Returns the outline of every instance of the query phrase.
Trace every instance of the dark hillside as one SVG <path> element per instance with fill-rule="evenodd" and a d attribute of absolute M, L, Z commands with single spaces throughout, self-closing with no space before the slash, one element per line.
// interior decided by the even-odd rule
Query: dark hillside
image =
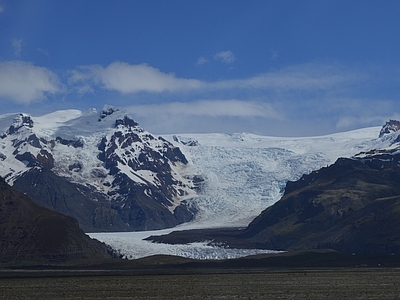
<path fill-rule="evenodd" d="M 260 243 L 269 248 L 290 250 L 299 249 L 306 249 L 329 248 L 344 252 L 369 253 L 373 252 L 386 253 L 400 253 L 400 169 L 398 163 L 400 159 L 399 154 L 383 160 L 379 155 L 367 160 L 357 159 L 340 159 L 334 164 L 328 167 L 304 176 L 298 182 L 289 182 L 284 195 L 281 200 L 261 213 L 244 231 L 242 237 L 249 241 Z"/>
<path fill-rule="evenodd" d="M 42 207 L 36 204 L 23 194 L 8 185 L 3 178 L 0 178 L 0 263 L 20 262 L 22 261 L 27 262 L 50 263 L 84 259 L 93 260 L 105 259 L 111 257 L 106 246 L 99 242 L 90 238 L 80 229 L 76 220 L 72 218 Z"/>

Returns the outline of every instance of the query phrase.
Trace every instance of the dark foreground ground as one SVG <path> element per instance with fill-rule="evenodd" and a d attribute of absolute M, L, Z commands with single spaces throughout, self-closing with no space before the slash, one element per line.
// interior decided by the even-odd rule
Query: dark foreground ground
<path fill-rule="evenodd" d="M 0 265 L 0 299 L 346 299 L 400 299 L 400 259 L 398 255 L 362 255 L 345 254 L 327 250 L 319 251 L 290 252 L 277 254 L 267 254 L 231 260 L 215 261 L 198 261 L 180 257 L 158 255 L 131 261 L 116 259 L 101 261 L 84 261 L 61 265 L 44 265 L 22 262 Z"/>
<path fill-rule="evenodd" d="M 394 268 L 369 268 L 367 269 L 337 269 L 313 270 L 307 269 L 285 270 L 248 270 L 241 272 L 226 270 L 222 273 L 141 275 L 113 274 L 104 275 L 92 273 L 88 274 L 71 272 L 62 276 L 56 272 L 55 276 L 48 277 L 49 270 L 45 272 L 46 277 L 40 277 L 40 272 L 36 271 L 35 276 L 25 276 L 4 277 L 0 279 L 0 299 L 347 299 L 400 299 L 400 269 Z"/>

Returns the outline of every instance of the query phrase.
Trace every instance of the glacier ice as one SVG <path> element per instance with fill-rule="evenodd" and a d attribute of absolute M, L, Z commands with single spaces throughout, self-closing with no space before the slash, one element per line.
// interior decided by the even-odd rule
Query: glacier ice
<path fill-rule="evenodd" d="M 192 165 L 195 174 L 200 174 L 204 179 L 199 196 L 191 200 L 200 209 L 200 213 L 192 223 L 181 225 L 175 228 L 154 232 L 108 233 L 89 234 L 90 236 L 111 245 L 125 257 L 131 259 L 156 254 L 168 254 L 200 259 L 218 259 L 233 258 L 255 254 L 272 252 L 267 250 L 229 249 L 206 245 L 205 243 L 197 243 L 182 245 L 172 245 L 152 243 L 141 239 L 153 235 L 167 234 L 174 230 L 220 227 L 238 227 L 245 226 L 264 209 L 277 201 L 282 196 L 287 180 L 297 180 L 304 174 L 328 165 L 334 162 L 338 157 L 350 157 L 360 152 L 379 147 L 383 141 L 377 138 L 381 127 L 374 127 L 354 131 L 318 137 L 292 138 L 283 138 L 259 136 L 251 134 L 191 134 L 164 136 L 165 138 L 179 146 Z M 186 141 L 196 141 L 190 143 Z"/>

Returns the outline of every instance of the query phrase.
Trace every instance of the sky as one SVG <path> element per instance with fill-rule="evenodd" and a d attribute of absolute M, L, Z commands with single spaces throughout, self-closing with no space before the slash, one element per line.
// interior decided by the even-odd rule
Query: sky
<path fill-rule="evenodd" d="M 126 110 L 144 129 L 155 134 L 220 132 L 227 133 L 247 132 L 275 136 L 303 136 L 322 135 L 365 127 L 383 125 L 388 119 L 400 119 L 400 1 L 338 0 L 282 0 L 278 1 L 260 0 L 241 1 L 233 0 L 114 0 L 0 0 L 0 114 L 22 112 L 36 116 L 62 109 L 100 109 L 106 104 Z"/>

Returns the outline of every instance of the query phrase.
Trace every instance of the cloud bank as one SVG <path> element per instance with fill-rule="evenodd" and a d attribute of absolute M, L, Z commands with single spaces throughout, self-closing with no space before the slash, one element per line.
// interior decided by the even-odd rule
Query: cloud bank
<path fill-rule="evenodd" d="M 289 67 L 248 78 L 239 79 L 223 80 L 212 82 L 208 82 L 195 79 L 189 79 L 176 77 L 173 73 L 165 73 L 154 67 L 144 64 L 133 65 L 123 62 L 114 62 L 105 67 L 98 65 L 81 66 L 75 70 L 71 71 L 70 83 L 83 90 L 93 90 L 99 86 L 104 89 L 119 92 L 123 94 L 132 94 L 142 92 L 152 93 L 190 91 L 201 91 L 206 92 L 222 90 L 277 91 L 283 92 L 296 91 L 301 91 L 318 92 L 335 89 L 336 94 L 342 88 L 356 83 L 365 80 L 365 75 L 359 72 L 348 70 L 344 71 L 339 68 L 328 65 L 312 64 L 306 64 Z M 225 60 L 230 61 L 229 51 L 219 53 Z M 199 62 L 204 64 L 204 59 Z"/>
<path fill-rule="evenodd" d="M 81 66 L 64 73 L 67 77 L 60 77 L 49 69 L 21 61 L 0 62 L 0 100 L 24 104 L 51 98 L 56 99 L 61 94 L 63 98 L 63 105 L 83 109 L 106 103 L 113 98 L 113 104 L 127 109 L 140 123 L 153 132 L 177 132 L 183 129 L 200 132 L 207 128 L 209 132 L 216 130 L 232 131 L 234 130 L 264 133 L 270 128 L 279 127 L 280 132 L 303 135 L 301 132 L 324 133 L 335 130 L 344 130 L 383 123 L 397 111 L 398 101 L 389 95 L 386 99 L 382 96 L 386 89 L 384 84 L 393 85 L 396 78 L 390 74 L 377 79 L 375 68 L 352 68 L 335 65 L 312 63 L 284 67 L 251 77 L 224 80 L 208 81 L 179 77 L 172 73 L 166 73 L 147 64 L 131 64 L 124 62 L 114 62 L 106 66 L 96 65 Z M 60 83 L 60 78 L 65 79 L 66 83 Z"/>
<path fill-rule="evenodd" d="M 62 87 L 56 74 L 45 68 L 36 66 L 30 63 L 21 61 L 9 61 L 7 62 L 0 62 L 0 98 L 13 101 L 14 102 L 26 104 L 36 101 L 46 99 L 46 95 L 58 93 L 62 91 Z"/>
<path fill-rule="evenodd" d="M 158 93 L 166 91 L 173 92 L 184 90 L 197 89 L 202 85 L 201 81 L 193 79 L 184 79 L 176 77 L 173 73 L 168 74 L 146 64 L 133 65 L 122 62 L 115 62 L 105 67 L 98 65 L 83 66 L 73 71 L 70 80 L 71 83 L 79 84 L 82 83 L 90 83 L 98 85 L 105 89 L 117 91 L 124 94 L 142 92 L 147 92 Z"/>

